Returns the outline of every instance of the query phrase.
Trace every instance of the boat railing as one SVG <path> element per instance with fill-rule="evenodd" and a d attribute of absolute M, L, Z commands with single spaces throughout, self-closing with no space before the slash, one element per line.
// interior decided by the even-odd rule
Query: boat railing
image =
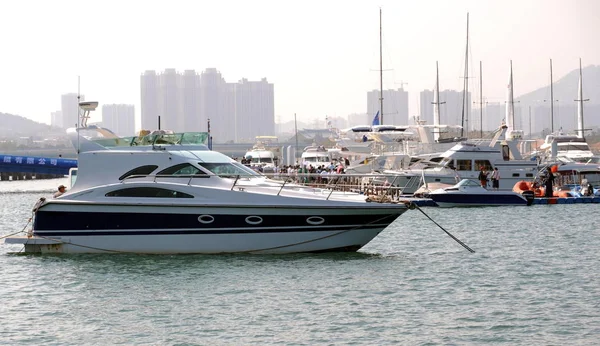
<path fill-rule="evenodd" d="M 236 187 L 242 191 L 253 186 L 260 187 L 266 185 L 250 185 L 243 183 L 255 179 L 263 179 L 267 178 L 272 187 L 278 187 L 276 195 L 278 196 L 297 188 L 312 188 L 315 193 L 319 192 L 327 195 L 327 201 L 335 192 L 348 193 L 356 193 L 371 196 L 386 196 L 392 199 L 398 199 L 402 196 L 402 192 L 406 187 L 397 186 L 396 182 L 399 176 L 392 174 L 341 174 L 323 175 L 316 173 L 264 173 L 259 175 L 247 174 L 210 174 L 162 175 L 158 174 L 138 175 L 130 175 L 121 180 L 121 183 L 128 183 L 142 179 L 156 183 L 158 179 L 178 179 L 172 183 L 190 186 L 199 186 L 193 183 L 195 179 L 209 179 L 215 177 L 233 180 L 229 189 L 233 191 Z"/>

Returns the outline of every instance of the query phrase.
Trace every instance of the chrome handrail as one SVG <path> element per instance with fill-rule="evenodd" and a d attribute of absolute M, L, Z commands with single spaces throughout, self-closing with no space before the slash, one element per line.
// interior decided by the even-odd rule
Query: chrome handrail
<path fill-rule="evenodd" d="M 176 182 L 174 183 L 190 186 L 194 186 L 193 181 L 196 178 L 205 178 L 217 177 L 234 179 L 232 184 L 229 190 L 234 190 L 235 186 L 240 186 L 240 182 L 244 177 L 249 180 L 254 178 L 267 179 L 272 182 L 281 184 L 276 195 L 278 196 L 282 195 L 284 190 L 292 184 L 296 187 L 309 187 L 318 189 L 322 192 L 327 192 L 326 200 L 330 199 L 336 191 L 341 192 L 352 192 L 365 194 L 379 194 L 381 193 L 399 196 L 404 187 L 393 186 L 399 177 L 397 174 L 380 174 L 376 173 L 356 174 L 340 174 L 326 175 L 306 173 L 264 173 L 262 174 L 208 174 L 196 175 L 192 174 L 180 175 L 151 174 L 143 175 L 134 175 L 128 176 L 120 181 L 123 184 L 138 178 L 150 178 L 153 183 L 157 183 L 159 178 L 176 179 L 187 178 L 186 183 Z M 383 183 L 389 178 L 393 178 L 391 184 Z M 322 179 L 327 179 L 326 183 L 321 182 Z"/>

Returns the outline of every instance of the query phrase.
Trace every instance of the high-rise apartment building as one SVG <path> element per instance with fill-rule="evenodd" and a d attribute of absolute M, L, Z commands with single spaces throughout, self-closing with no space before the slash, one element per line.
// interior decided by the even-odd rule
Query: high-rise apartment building
<path fill-rule="evenodd" d="M 202 131 L 206 131 L 208 122 L 210 119 L 211 127 L 211 135 L 215 141 L 220 142 L 235 140 L 235 131 L 234 122 L 230 119 L 234 119 L 235 113 L 233 103 L 229 103 L 230 107 L 226 107 L 225 95 L 226 89 L 226 83 L 221 74 L 216 68 L 208 68 L 200 74 L 199 81 L 198 99 L 199 103 L 199 113 L 196 120 L 197 124 Z"/>
<path fill-rule="evenodd" d="M 193 70 L 185 70 L 181 77 L 181 90 L 182 114 L 183 128 L 189 132 L 201 132 L 204 124 L 200 119 L 200 110 L 199 89 L 199 75 Z"/>
<path fill-rule="evenodd" d="M 63 127 L 62 120 L 62 113 L 59 109 L 59 111 L 51 112 L 51 126 L 61 128 Z"/>
<path fill-rule="evenodd" d="M 243 79 L 238 82 L 235 87 L 236 132 L 237 138 L 235 139 L 244 141 L 253 140 L 255 136 L 264 135 L 273 135 L 275 131 L 274 125 L 275 121 L 274 116 L 274 91 L 273 84 L 267 82 L 266 77 L 259 81 L 250 81 Z"/>
<path fill-rule="evenodd" d="M 135 135 L 135 118 L 134 105 L 122 104 L 110 104 L 102 106 L 102 126 L 112 131 L 122 137 Z"/>
<path fill-rule="evenodd" d="M 181 132 L 190 132 L 207 131 L 209 119 L 211 134 L 215 142 L 239 141 L 253 141 L 256 135 L 273 135 L 275 131 L 273 85 L 265 79 L 256 82 L 243 79 L 237 83 L 227 83 L 216 68 L 208 68 L 199 75 L 193 70 L 186 70 L 181 74 L 170 68 L 158 74 L 153 71 L 147 71 L 141 76 L 142 114 L 142 129 L 155 129 L 160 114 L 161 128 Z"/>
<path fill-rule="evenodd" d="M 141 76 L 141 129 L 152 130 L 158 128 L 159 104 L 159 99 L 160 87 L 159 78 L 155 71 L 145 71 Z"/>
<path fill-rule="evenodd" d="M 383 124 L 388 125 L 407 125 L 409 122 L 408 110 L 409 112 L 408 99 L 408 92 L 401 88 L 399 89 L 395 89 L 383 90 L 383 118 L 380 114 L 380 119 L 383 119 Z M 367 114 L 371 117 L 369 123 L 370 126 L 375 115 L 381 108 L 380 97 L 380 90 L 372 90 L 367 93 Z"/>
<path fill-rule="evenodd" d="M 61 112 L 62 116 L 61 127 L 67 129 L 65 128 L 79 127 L 79 102 L 85 101 L 85 95 L 80 95 L 78 99 L 78 94 L 74 93 L 69 93 L 61 95 Z"/>

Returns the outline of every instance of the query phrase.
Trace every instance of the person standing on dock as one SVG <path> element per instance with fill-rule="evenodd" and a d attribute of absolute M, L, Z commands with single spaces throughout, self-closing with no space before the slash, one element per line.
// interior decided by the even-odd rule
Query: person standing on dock
<path fill-rule="evenodd" d="M 553 197 L 553 190 L 554 176 L 550 168 L 549 170 L 548 168 L 547 175 L 545 182 L 545 197 Z"/>
<path fill-rule="evenodd" d="M 485 170 L 483 166 L 481 166 L 480 171 L 478 178 L 478 179 L 480 182 L 482 187 L 485 188 L 487 187 L 487 178 L 488 174 Z"/>
<path fill-rule="evenodd" d="M 494 190 L 498 190 L 499 188 L 499 183 L 500 175 L 497 167 L 495 167 L 492 173 L 491 179 L 492 181 L 492 186 Z"/>

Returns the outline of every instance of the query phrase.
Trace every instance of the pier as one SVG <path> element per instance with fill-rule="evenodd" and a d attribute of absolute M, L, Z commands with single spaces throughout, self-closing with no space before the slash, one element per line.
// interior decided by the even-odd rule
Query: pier
<path fill-rule="evenodd" d="M 71 168 L 77 167 L 77 160 L 60 158 L 53 158 L 19 155 L 0 155 L 0 180 L 4 181 L 13 180 L 51 179 L 63 177 L 68 174 Z"/>

